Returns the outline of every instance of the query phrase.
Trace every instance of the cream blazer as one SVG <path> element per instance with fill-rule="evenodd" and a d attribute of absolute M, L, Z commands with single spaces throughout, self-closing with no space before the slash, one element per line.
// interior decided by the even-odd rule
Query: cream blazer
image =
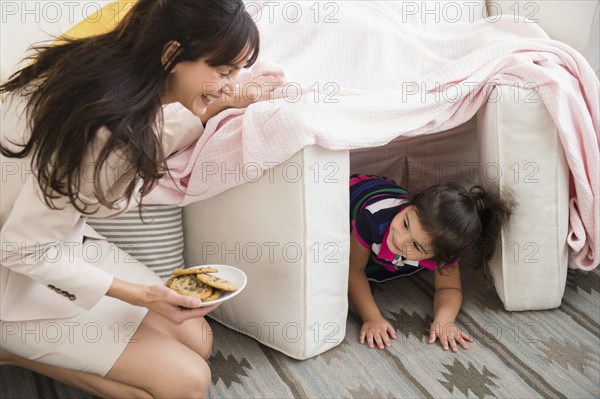
<path fill-rule="evenodd" d="M 2 171 L 0 213 L 0 239 L 1 247 L 0 270 L 0 319 L 6 321 L 65 318 L 74 316 L 84 309 L 89 310 L 105 295 L 113 280 L 113 276 L 97 267 L 85 256 L 82 247 L 84 237 L 104 239 L 86 224 L 87 217 L 79 212 L 63 197 L 53 200 L 59 209 L 54 210 L 45 205 L 37 180 L 31 172 L 30 159 L 18 159 L 1 157 Z M 88 173 L 84 173 L 78 199 L 92 206 L 97 212 L 93 217 L 109 217 L 117 215 L 138 204 L 140 198 L 139 189 L 143 183 L 139 180 L 133 198 L 122 199 L 111 209 L 98 205 L 93 192 L 93 182 L 87 175 L 92 176 L 94 159 L 111 133 L 104 127 L 98 131 L 97 136 L 85 156 Z M 177 112 L 170 112 L 164 124 L 162 141 L 165 153 L 170 155 L 190 145 L 201 136 L 204 130 L 200 120 L 189 111 L 176 104 Z M 28 135 L 24 115 L 25 102 L 17 96 L 3 100 L 0 111 L 2 124 L 1 134 L 3 144 L 8 138 L 20 143 Z M 100 184 L 110 198 L 118 198 L 133 177 L 125 173 L 125 163 L 121 153 L 115 152 L 108 157 L 106 173 L 102 173 Z"/>

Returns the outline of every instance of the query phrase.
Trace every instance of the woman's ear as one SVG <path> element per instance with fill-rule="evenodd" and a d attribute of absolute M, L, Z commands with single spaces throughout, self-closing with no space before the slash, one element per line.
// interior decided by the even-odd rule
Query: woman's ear
<path fill-rule="evenodd" d="M 162 66 L 166 69 L 173 60 L 176 55 L 180 50 L 181 46 L 179 42 L 171 40 L 164 46 L 162 55 L 161 60 Z"/>

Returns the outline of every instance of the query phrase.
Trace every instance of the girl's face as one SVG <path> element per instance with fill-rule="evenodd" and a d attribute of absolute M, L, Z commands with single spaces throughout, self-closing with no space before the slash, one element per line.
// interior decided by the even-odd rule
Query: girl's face
<path fill-rule="evenodd" d="M 387 240 L 387 245 L 393 253 L 398 254 L 409 260 L 417 261 L 432 258 L 434 255 L 430 245 L 431 241 L 430 237 L 422 228 L 416 212 L 414 206 L 408 206 L 395 216 L 390 225 L 390 229 Z"/>
<path fill-rule="evenodd" d="M 228 93 L 231 94 L 235 88 L 234 84 L 239 70 L 247 63 L 245 58 L 233 65 L 224 65 L 216 67 L 212 67 L 207 64 L 203 58 L 197 61 L 184 61 L 177 64 L 173 69 L 166 83 L 161 97 L 163 104 L 179 102 L 194 114 L 199 117 L 205 113 L 208 107 L 214 100 L 219 98 Z"/>

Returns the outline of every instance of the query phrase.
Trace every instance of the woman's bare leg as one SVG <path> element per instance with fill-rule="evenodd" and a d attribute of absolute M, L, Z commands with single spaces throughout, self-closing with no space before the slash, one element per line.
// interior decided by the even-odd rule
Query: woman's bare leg
<path fill-rule="evenodd" d="M 203 318 L 198 318 L 190 319 L 178 325 L 171 322 L 167 319 L 156 313 L 149 311 L 144 320 L 146 325 L 182 343 L 197 353 L 206 360 L 210 357 L 212 348 L 213 340 L 212 330 L 207 321 Z"/>
<path fill-rule="evenodd" d="M 129 398 L 152 398 L 152 395 L 142 389 L 104 378 L 96 374 L 79 371 L 53 366 L 47 364 L 26 359 L 0 349 L 0 365 L 12 365 L 21 367 L 43 375 L 99 397 L 108 398 L 114 398 L 118 397 Z"/>
<path fill-rule="evenodd" d="M 204 358 L 184 344 L 146 325 L 144 320 L 137 331 L 111 370 L 107 373 L 106 378 L 128 384 L 134 385 L 149 392 L 155 397 L 161 398 L 166 397 L 197 398 L 206 397 L 211 380 L 210 370 Z M 151 318 L 154 313 L 149 312 L 146 318 Z M 197 339 L 201 340 L 201 332 L 198 332 Z M 202 351 L 210 353 L 210 349 Z"/>
<path fill-rule="evenodd" d="M 206 396 L 211 379 L 210 371 L 203 356 L 209 356 L 212 342 L 211 334 L 207 332 L 204 319 L 198 319 L 193 323 L 185 322 L 178 326 L 152 312 L 148 312 L 142 323 L 117 361 L 105 377 L 94 374 L 53 366 L 21 358 L 4 351 L 0 355 L 0 360 L 26 368 L 101 397 L 130 397 L 134 398 L 163 397 L 180 397 L 193 398 Z M 177 336 L 189 343 L 193 348 L 188 347 L 185 343 L 178 341 Z M 164 331 L 159 331 L 149 325 L 158 325 Z M 195 330 L 199 326 L 205 330 Z"/>

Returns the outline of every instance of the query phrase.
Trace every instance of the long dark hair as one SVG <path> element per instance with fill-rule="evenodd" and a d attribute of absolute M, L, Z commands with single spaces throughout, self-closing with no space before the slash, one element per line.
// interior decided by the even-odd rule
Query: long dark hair
<path fill-rule="evenodd" d="M 27 101 L 27 121 L 31 136 L 23 143 L 11 143 L 23 148 L 15 152 L 0 144 L 0 151 L 4 156 L 22 158 L 32 153 L 32 167 L 48 205 L 53 208 L 52 199 L 58 194 L 68 196 L 71 203 L 82 213 L 86 213 L 85 206 L 78 206 L 77 198 L 84 170 L 83 159 L 99 128 L 105 127 L 112 133 L 95 161 L 93 177 L 95 196 L 102 205 L 112 207 L 119 198 L 110 201 L 99 186 L 100 177 L 108 157 L 115 152 L 122 152 L 127 158 L 130 169 L 119 174 L 136 177 L 127 185 L 122 198 L 129 198 L 134 192 L 138 178 L 143 179 L 142 194 L 147 194 L 156 180 L 162 177 L 166 169 L 160 134 L 162 122 L 160 94 L 170 72 L 177 63 L 204 58 L 209 66 L 232 65 L 236 58 L 246 50 L 250 56 L 247 67 L 255 62 L 259 52 L 259 34 L 256 26 L 246 11 L 241 0 L 138 0 L 115 29 L 107 33 L 87 38 L 76 39 L 64 37 L 59 45 L 39 45 L 32 48 L 34 54 L 28 58 L 30 64 L 12 75 L 9 80 L 0 86 L 0 93 L 21 94 Z M 162 56 L 165 46 L 173 41 L 179 42 L 180 46 L 163 66 Z"/>
<path fill-rule="evenodd" d="M 474 268 L 487 265 L 494 255 L 502 225 L 509 220 L 514 204 L 507 194 L 504 199 L 494 190 L 477 185 L 468 190 L 457 184 L 447 183 L 432 186 L 415 194 L 410 197 L 410 205 L 414 205 L 419 221 L 432 240 L 431 245 L 435 254 L 434 258 L 440 265 L 450 263 L 461 257 L 461 264 L 466 264 Z"/>

